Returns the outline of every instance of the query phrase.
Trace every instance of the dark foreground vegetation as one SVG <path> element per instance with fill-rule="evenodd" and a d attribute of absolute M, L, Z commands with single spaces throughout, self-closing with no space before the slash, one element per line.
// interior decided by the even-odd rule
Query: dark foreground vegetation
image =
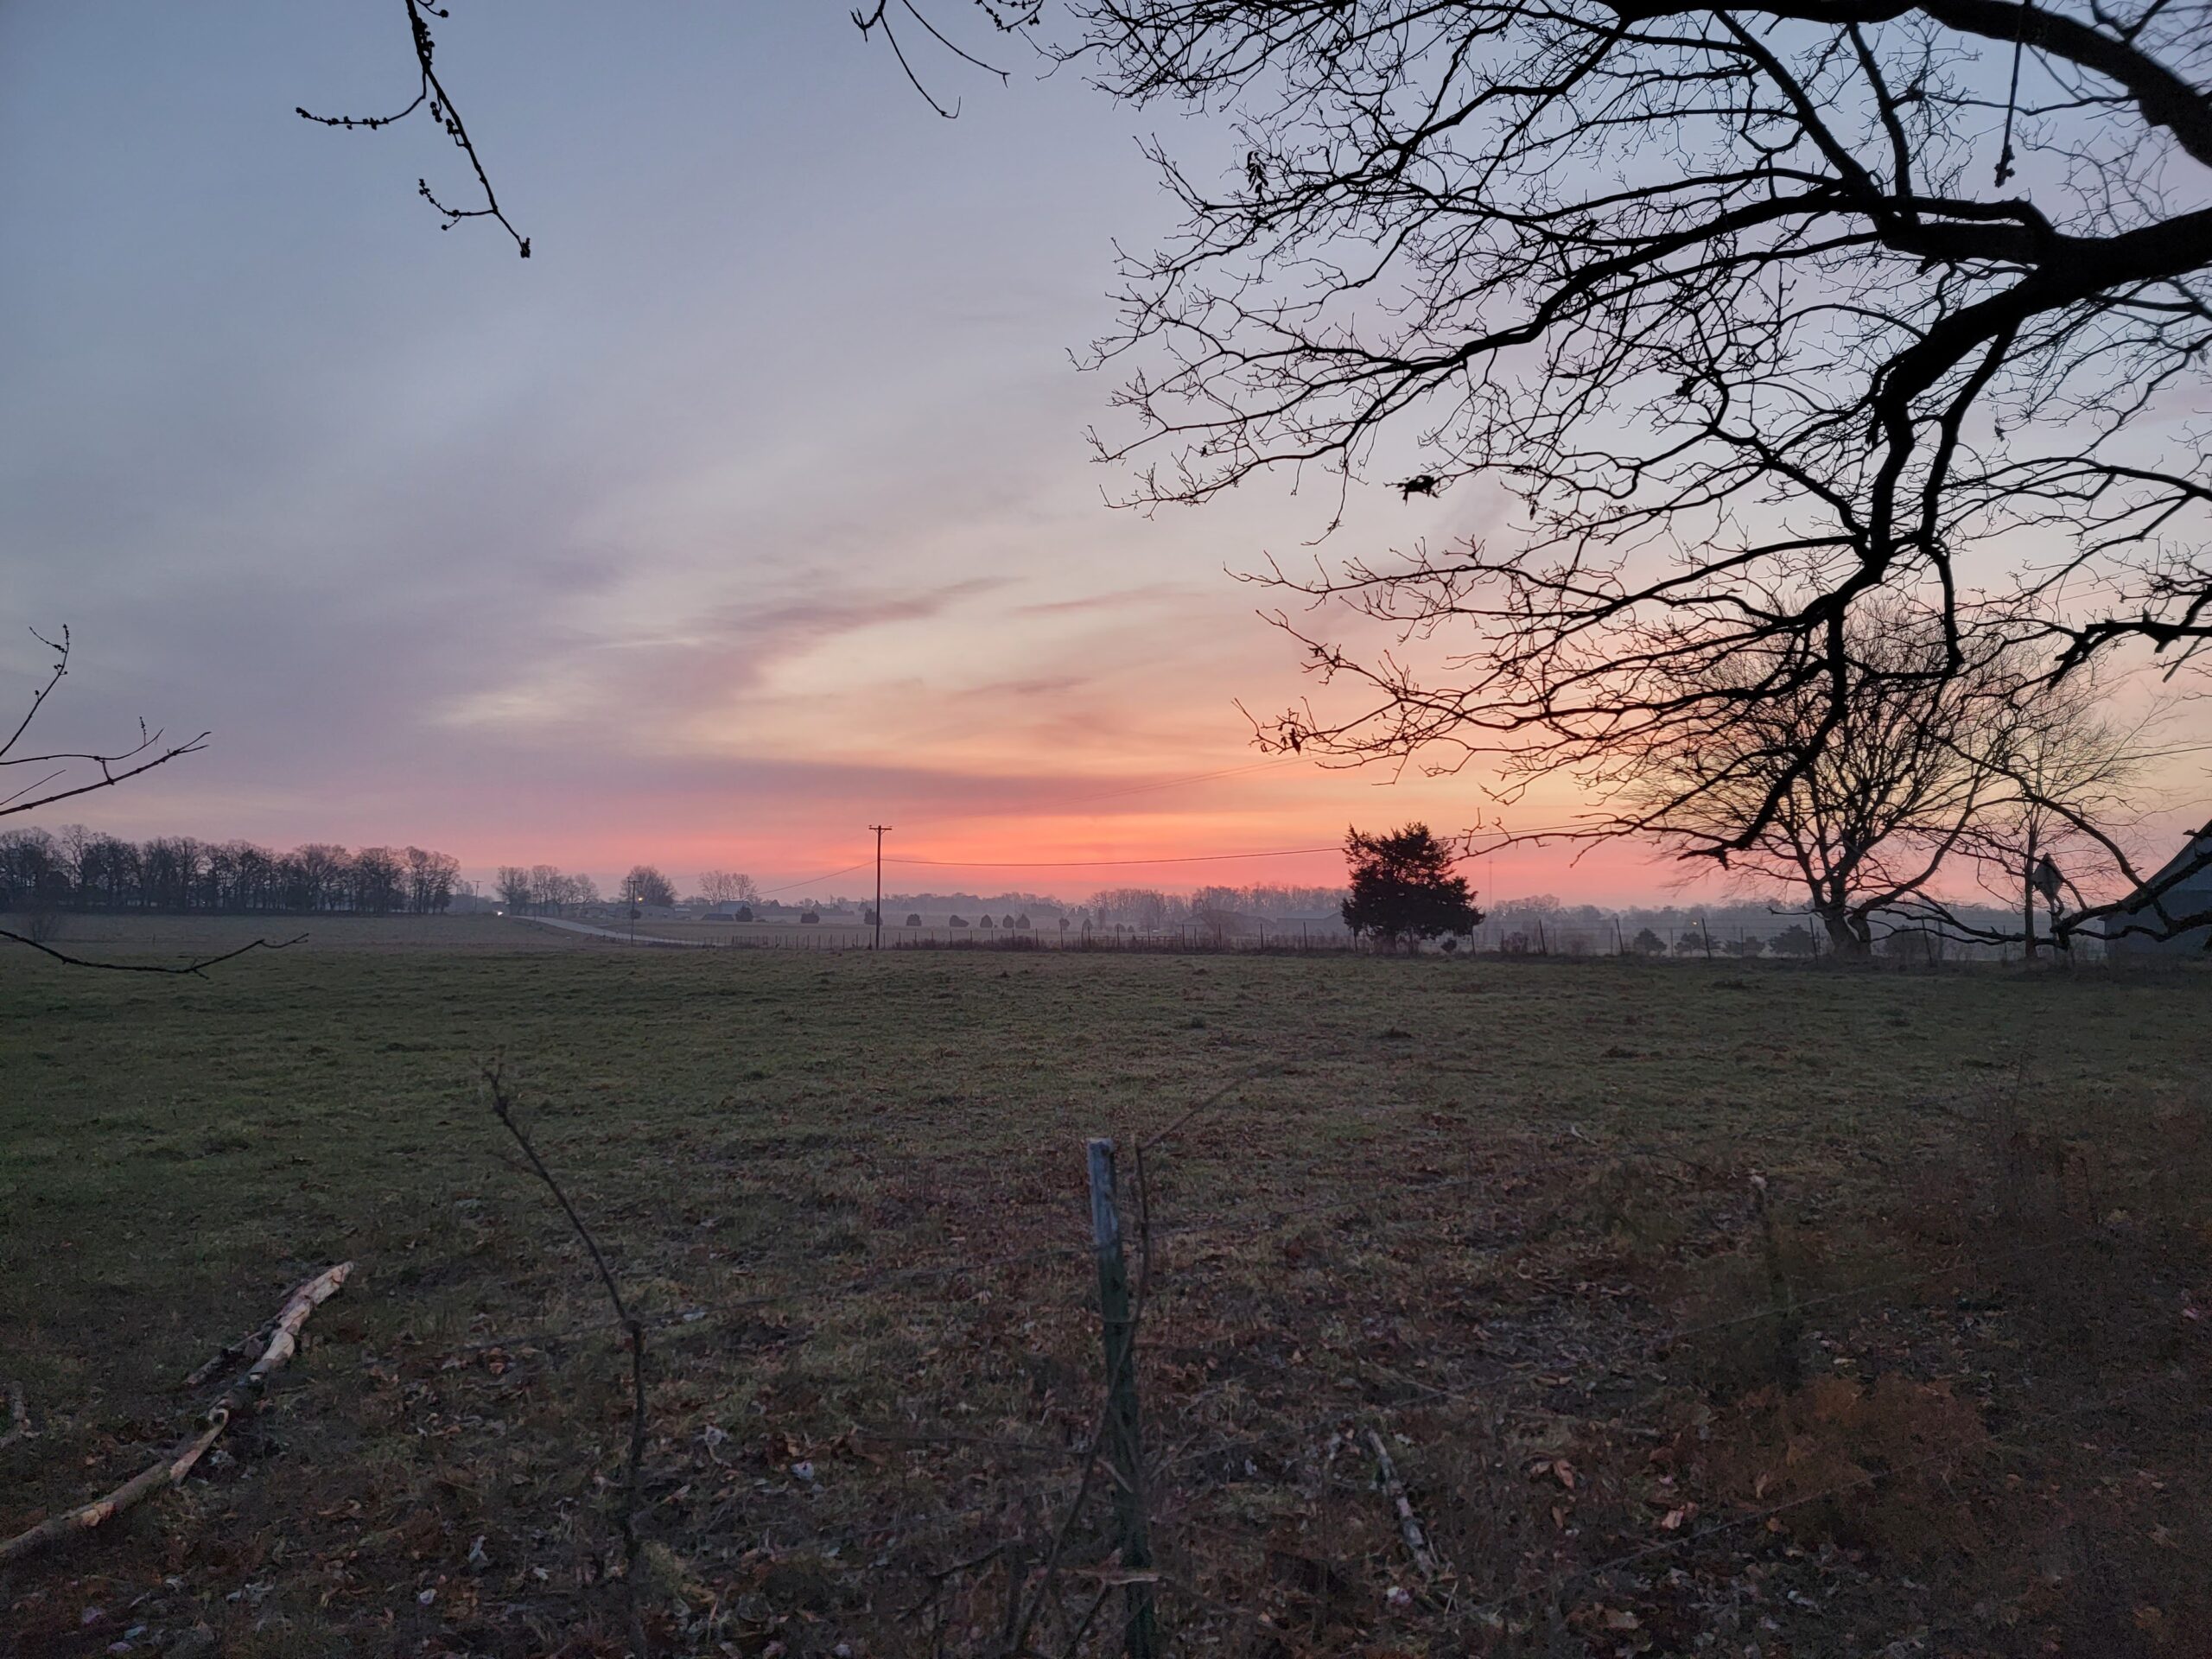
<path fill-rule="evenodd" d="M 1827 970 L 1795 964 L 931 953 L 630 952 L 541 935 L 542 950 L 303 948 L 175 984 L 16 959 L 0 986 L 0 1382 L 21 1382 L 34 1434 L 0 1446 L 0 1531 L 11 1533 L 140 1469 L 197 1409 L 181 1381 L 325 1265 L 359 1263 L 270 1394 L 176 1491 L 0 1578 L 0 1653 L 618 1654 L 632 1638 L 620 1582 L 629 1363 L 588 1261 L 480 1097 L 479 1062 L 500 1053 L 531 1135 L 595 1230 L 651 1343 L 639 1611 L 656 1648 L 698 1655 L 999 1654 L 1027 1611 L 1026 1649 L 1049 1656 L 1119 1649 L 1104 1491 L 1069 1516 L 1101 1393 L 1083 1137 L 1119 1135 L 1143 1299 L 1138 1360 L 1160 1617 L 1172 1653 L 2197 1654 L 2212 1609 L 2201 1440 L 2212 1394 L 2212 977 Z M 1369 1431 L 1386 1446 L 1440 1567 L 1421 1573 L 1375 1474 Z"/>

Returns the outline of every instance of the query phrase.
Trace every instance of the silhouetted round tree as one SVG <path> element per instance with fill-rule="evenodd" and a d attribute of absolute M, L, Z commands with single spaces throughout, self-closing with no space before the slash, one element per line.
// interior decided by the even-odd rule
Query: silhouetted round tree
<path fill-rule="evenodd" d="M 1404 941 L 1409 947 L 1441 935 L 1469 932 L 1483 920 L 1465 878 L 1452 873 L 1455 854 L 1418 821 L 1387 834 L 1371 835 L 1349 830 L 1345 848 L 1350 865 L 1350 895 L 1340 906 L 1344 920 L 1355 935 L 1370 934 L 1389 944 Z"/>
<path fill-rule="evenodd" d="M 654 866 L 641 864 L 632 868 L 625 880 L 624 889 L 633 905 L 672 907 L 677 902 L 677 896 L 671 881 Z"/>

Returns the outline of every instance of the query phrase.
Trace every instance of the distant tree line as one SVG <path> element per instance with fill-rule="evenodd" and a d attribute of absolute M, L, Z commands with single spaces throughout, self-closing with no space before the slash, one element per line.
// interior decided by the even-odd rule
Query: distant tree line
<path fill-rule="evenodd" d="M 499 905 L 512 912 L 558 915 L 573 909 L 596 905 L 602 901 L 596 883 L 589 874 L 564 873 L 549 863 L 528 867 L 500 866 L 496 873 L 495 891 Z"/>
<path fill-rule="evenodd" d="M 308 843 L 283 854 L 243 839 L 215 843 L 188 836 L 163 836 L 135 842 L 68 824 L 55 831 L 33 828 L 0 833 L 0 902 L 10 910 L 270 912 L 436 913 L 445 912 L 461 887 L 459 861 L 451 855 L 416 847 L 349 849 L 334 843 Z"/>
<path fill-rule="evenodd" d="M 1244 887 L 1217 886 L 1200 887 L 1186 897 L 1149 888 L 1127 887 L 1103 889 L 1093 894 L 1083 908 L 1089 918 L 1104 925 L 1119 924 L 1147 931 L 1206 923 L 1209 918 L 1229 915 L 1278 918 L 1294 916 L 1335 916 L 1348 893 L 1345 887 L 1256 885 Z"/>

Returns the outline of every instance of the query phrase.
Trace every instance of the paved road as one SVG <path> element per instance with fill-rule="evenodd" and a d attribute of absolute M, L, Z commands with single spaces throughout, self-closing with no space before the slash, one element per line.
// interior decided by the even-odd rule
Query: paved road
<path fill-rule="evenodd" d="M 516 917 L 512 918 L 527 925 L 550 927 L 606 939 L 624 944 L 680 949 L 715 949 L 715 942 L 704 940 L 677 940 L 640 933 L 633 936 L 626 929 L 613 929 L 573 920 L 541 916 L 537 917 Z"/>

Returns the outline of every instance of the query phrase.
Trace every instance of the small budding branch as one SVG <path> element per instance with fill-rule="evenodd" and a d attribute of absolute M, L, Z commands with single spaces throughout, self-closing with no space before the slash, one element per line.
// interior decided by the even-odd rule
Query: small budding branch
<path fill-rule="evenodd" d="M 512 1098 L 505 1089 L 501 1065 L 496 1061 L 481 1069 L 494 1115 L 515 1141 L 531 1167 L 554 1198 L 593 1261 L 619 1324 L 625 1332 L 631 1357 L 632 1422 L 624 1499 L 618 1518 L 624 1548 L 626 1594 L 630 1598 L 632 1623 L 636 1621 L 635 1598 L 641 1546 L 637 1522 L 641 1504 L 642 1468 L 647 1438 L 645 1373 L 646 1344 L 643 1323 L 632 1313 L 594 1236 L 536 1148 L 527 1131 L 514 1116 Z M 642 1630 L 636 1632 L 642 1648 Z"/>

